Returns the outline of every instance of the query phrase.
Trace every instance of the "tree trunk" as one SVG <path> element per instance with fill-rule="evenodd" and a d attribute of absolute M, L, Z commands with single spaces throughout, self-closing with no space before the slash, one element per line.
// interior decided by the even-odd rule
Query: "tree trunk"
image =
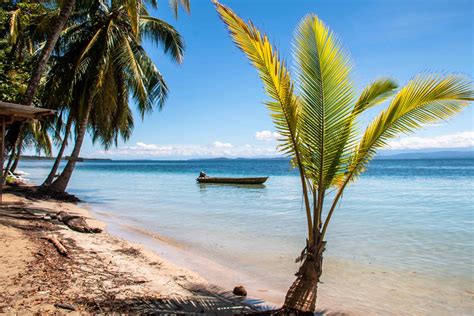
<path fill-rule="evenodd" d="M 36 67 L 33 72 L 28 85 L 23 101 L 23 105 L 31 105 L 39 85 L 40 79 L 45 69 L 50 57 L 53 50 L 58 40 L 60 35 L 64 28 L 75 6 L 76 0 L 66 0 L 60 10 L 60 13 L 57 20 L 55 25 L 52 28 L 53 32 L 47 39 L 45 45 L 40 53 Z"/>
<path fill-rule="evenodd" d="M 9 171 L 14 160 L 15 156 L 15 150 L 13 150 L 9 156 L 9 159 L 7 164 L 5 168 L 4 168 L 6 172 Z"/>
<path fill-rule="evenodd" d="M 296 274 L 297 278 L 291 286 L 286 295 L 284 304 L 282 308 L 284 312 L 293 313 L 314 313 L 316 306 L 317 292 L 317 288 L 322 272 L 322 260 L 323 258 L 322 254 L 324 250 L 324 243 L 316 251 L 307 253 L 302 265 Z"/>
<path fill-rule="evenodd" d="M 20 139 L 18 139 L 18 143 L 16 147 L 16 153 L 14 162 L 9 171 L 13 173 L 16 169 L 18 165 L 20 159 L 22 148 L 23 137 L 20 137 Z"/>
<path fill-rule="evenodd" d="M 66 148 L 68 141 L 72 124 L 73 119 L 73 115 L 70 113 L 68 117 L 67 123 L 65 128 L 65 132 L 61 146 L 53 166 L 48 176 L 45 181 L 44 180 L 43 186 L 47 186 L 51 184 L 53 182 L 63 156 L 65 148 Z"/>
<path fill-rule="evenodd" d="M 53 32 L 47 39 L 45 45 L 41 51 L 36 66 L 30 78 L 27 89 L 21 103 L 29 106 L 31 105 L 38 89 L 41 77 L 50 58 L 52 52 L 75 6 L 76 0 L 67 0 L 61 8 L 60 13 L 56 22 L 52 28 Z M 9 130 L 9 134 L 5 141 L 5 147 L 9 149 L 13 148 L 19 135 L 21 129 L 22 123 L 17 122 L 12 124 L 12 126 Z"/>
<path fill-rule="evenodd" d="M 79 156 L 80 152 L 87 128 L 90 113 L 92 108 L 93 100 L 92 95 L 88 101 L 86 111 L 78 127 L 77 134 L 73 150 L 71 154 L 70 158 L 67 163 L 61 174 L 49 187 L 52 191 L 65 192 L 66 189 L 72 175 L 72 173 L 75 167 L 76 161 Z"/>

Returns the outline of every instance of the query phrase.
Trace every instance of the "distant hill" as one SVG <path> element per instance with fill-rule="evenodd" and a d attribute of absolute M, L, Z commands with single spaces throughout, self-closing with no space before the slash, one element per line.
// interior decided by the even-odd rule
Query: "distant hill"
<path fill-rule="evenodd" d="M 390 154 L 386 154 L 382 156 L 377 156 L 377 159 L 474 159 L 474 151 L 436 151 L 434 152 L 429 152 L 403 153 L 391 155 Z"/>
<path fill-rule="evenodd" d="M 57 158 L 55 157 L 38 156 L 26 155 L 22 155 L 21 158 L 21 160 L 54 160 Z M 110 161 L 113 159 L 93 158 L 84 158 L 80 157 L 77 161 Z M 69 160 L 69 156 L 68 156 L 63 159 L 68 160 Z"/>
<path fill-rule="evenodd" d="M 391 154 L 390 151 L 386 151 L 376 156 L 376 159 L 440 159 L 474 159 L 474 150 L 462 150 L 456 151 L 450 150 L 452 151 L 439 151 L 425 152 L 427 151 L 411 152 L 397 153 Z M 241 160 L 256 160 L 254 159 L 263 160 L 290 160 L 286 157 L 263 157 L 243 158 L 239 157 L 235 158 L 217 157 L 219 158 L 209 158 L 189 159 L 189 161 L 218 161 Z"/>

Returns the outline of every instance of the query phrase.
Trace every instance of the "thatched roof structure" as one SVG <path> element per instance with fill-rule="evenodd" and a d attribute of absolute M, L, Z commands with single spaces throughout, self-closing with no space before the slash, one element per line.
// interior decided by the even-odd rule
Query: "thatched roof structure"
<path fill-rule="evenodd" d="M 23 121 L 31 119 L 38 119 L 44 116 L 53 115 L 55 114 L 55 111 L 53 110 L 18 104 L 11 103 L 0 101 L 0 134 L 1 132 L 0 141 L 0 160 L 2 166 L 0 172 L 0 204 L 2 204 L 2 188 L 4 180 L 3 161 L 4 163 L 4 151 L 5 129 L 8 125 L 16 121 Z"/>
<path fill-rule="evenodd" d="M 29 119 L 37 119 L 43 116 L 54 115 L 55 111 L 53 110 L 18 104 L 11 103 L 0 101 L 0 116 L 5 117 L 6 123 L 10 123 L 14 121 L 21 121 Z"/>

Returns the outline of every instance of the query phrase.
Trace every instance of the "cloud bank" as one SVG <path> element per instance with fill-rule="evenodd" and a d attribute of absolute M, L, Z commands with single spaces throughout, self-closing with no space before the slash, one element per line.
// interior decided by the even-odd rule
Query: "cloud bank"
<path fill-rule="evenodd" d="M 164 145 L 148 144 L 139 142 L 131 146 L 123 146 L 105 151 L 97 152 L 95 156 L 125 158 L 202 158 L 225 157 L 274 157 L 279 155 L 274 146 L 257 147 L 248 144 L 240 146 L 236 146 L 227 142 L 216 141 L 209 145 Z"/>
<path fill-rule="evenodd" d="M 210 144 L 204 145 L 166 145 L 148 144 L 141 142 L 128 146 L 123 146 L 105 151 L 95 152 L 92 156 L 107 157 L 113 157 L 126 159 L 133 158 L 152 158 L 171 159 L 206 158 L 227 157 L 232 158 L 241 157 L 245 158 L 256 157 L 277 157 L 282 155 L 276 149 L 276 141 L 280 136 L 278 133 L 265 130 L 255 133 L 255 139 L 259 141 L 257 145 L 235 145 L 230 143 L 217 140 Z M 474 147 L 474 131 L 458 133 L 433 137 L 403 137 L 388 143 L 388 147 L 383 149 L 388 151 L 393 150 L 445 149 L 454 148 L 465 148 Z"/>
<path fill-rule="evenodd" d="M 398 140 L 389 142 L 388 145 L 387 150 L 421 149 L 461 148 L 470 147 L 474 147 L 474 134 L 473 130 L 468 132 L 464 132 L 433 137 L 404 137 Z"/>

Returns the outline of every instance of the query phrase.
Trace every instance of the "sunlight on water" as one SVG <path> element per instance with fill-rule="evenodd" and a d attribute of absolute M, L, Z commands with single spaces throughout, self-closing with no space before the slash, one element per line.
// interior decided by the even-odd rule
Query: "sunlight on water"
<path fill-rule="evenodd" d="M 126 223 L 170 238 L 182 244 L 190 251 L 202 254 L 233 270 L 242 271 L 283 293 L 291 282 L 296 268 L 294 261 L 304 246 L 306 227 L 297 172 L 289 170 L 288 162 L 283 160 L 208 160 L 204 161 L 168 161 L 88 162 L 79 164 L 70 187 L 72 192 L 91 204 L 95 210 L 114 214 L 113 218 L 103 217 L 118 232 L 119 228 L 111 223 Z M 474 220 L 474 160 L 377 160 L 372 163 L 367 173 L 347 190 L 330 226 L 326 256 L 328 267 L 325 271 L 327 294 L 322 300 L 337 301 L 338 289 L 350 287 L 352 280 L 358 292 L 341 294 L 357 296 L 369 302 L 374 299 L 373 278 L 386 282 L 377 289 L 388 296 L 378 302 L 379 308 L 396 310 L 397 294 L 401 301 L 406 300 L 404 294 L 390 292 L 390 282 L 397 282 L 397 291 L 416 291 L 418 296 L 410 295 L 414 302 L 443 302 L 447 313 L 472 311 L 474 238 L 473 224 Z M 243 176 L 271 176 L 265 185 L 245 187 L 231 185 L 199 184 L 194 181 L 201 169 L 210 175 Z M 29 173 L 32 180 L 38 182 L 47 174 L 50 163 L 22 161 L 20 169 Z M 362 271 L 374 274 L 370 282 L 364 279 Z"/>

